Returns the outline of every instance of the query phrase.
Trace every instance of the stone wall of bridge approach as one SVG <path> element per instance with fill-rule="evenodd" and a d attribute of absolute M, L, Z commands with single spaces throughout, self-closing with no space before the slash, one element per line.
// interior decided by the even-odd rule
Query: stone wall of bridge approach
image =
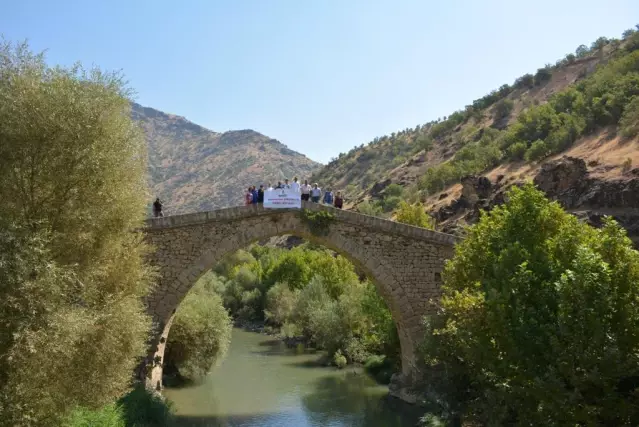
<path fill-rule="evenodd" d="M 423 334 L 422 318 L 436 309 L 432 302 L 440 296 L 441 273 L 446 259 L 452 256 L 456 238 L 450 235 L 304 201 L 301 209 L 265 209 L 259 205 L 244 206 L 190 214 L 149 219 L 142 231 L 153 248 L 149 261 L 158 268 L 159 275 L 158 282 L 147 298 L 146 305 L 154 321 L 155 329 L 147 362 L 141 374 L 152 387 L 158 390 L 162 389 L 162 360 L 173 317 L 181 301 L 199 278 L 223 259 L 225 255 L 259 241 L 278 235 L 295 235 L 324 246 L 348 258 L 369 276 L 385 301 L 397 326 L 401 347 L 402 371 L 391 387 L 392 393 L 405 400 L 413 400 L 409 391 L 411 383 L 419 376 L 416 351 Z M 303 212 L 330 211 L 330 223 L 320 231 L 314 228 Z"/>

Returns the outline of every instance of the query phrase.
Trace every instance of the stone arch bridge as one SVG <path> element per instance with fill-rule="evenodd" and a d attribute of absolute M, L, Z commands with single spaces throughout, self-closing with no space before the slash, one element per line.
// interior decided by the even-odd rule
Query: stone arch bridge
<path fill-rule="evenodd" d="M 254 242 L 283 234 L 295 235 L 324 246 L 345 256 L 369 276 L 388 306 L 398 329 L 402 359 L 402 372 L 395 380 L 391 390 L 399 397 L 409 401 L 408 387 L 417 374 L 415 352 L 423 331 L 421 319 L 434 310 L 430 300 L 439 296 L 441 273 L 446 259 L 452 256 L 455 237 L 450 235 L 308 202 L 303 202 L 302 209 L 265 209 L 260 205 L 243 206 L 198 213 L 149 219 L 143 231 L 154 249 L 149 259 L 160 271 L 157 285 L 145 301 L 157 327 L 148 358 L 142 374 L 158 391 L 162 386 L 162 362 L 165 347 L 174 314 L 183 298 L 201 276 L 216 265 L 226 254 L 245 247 Z M 303 216 L 310 211 L 327 211 L 333 215 L 329 225 L 320 232 Z"/>

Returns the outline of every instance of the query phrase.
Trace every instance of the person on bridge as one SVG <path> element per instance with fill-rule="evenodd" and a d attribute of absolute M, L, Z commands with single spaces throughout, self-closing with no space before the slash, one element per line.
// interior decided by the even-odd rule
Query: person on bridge
<path fill-rule="evenodd" d="M 296 175 L 293 179 L 293 181 L 291 184 L 291 189 L 296 192 L 299 192 L 300 190 L 300 185 L 298 181 L 298 177 Z"/>
<path fill-rule="evenodd" d="M 288 189 L 292 188 L 291 187 L 289 183 L 289 182 L 288 178 L 285 178 L 285 182 L 283 188 Z"/>
<path fill-rule="evenodd" d="M 248 206 L 252 204 L 252 191 L 251 187 L 248 187 L 247 191 L 245 194 L 245 205 Z"/>
<path fill-rule="evenodd" d="M 334 207 L 338 209 L 342 209 L 343 207 L 343 199 L 341 191 L 338 191 L 334 200 Z"/>
<path fill-rule="evenodd" d="M 332 205 L 333 203 L 333 193 L 330 187 L 329 189 L 328 187 L 327 191 L 325 191 L 323 199 L 323 203 L 328 205 Z"/>
<path fill-rule="evenodd" d="M 312 189 L 307 180 L 305 180 L 303 185 L 301 187 L 301 200 L 304 201 L 308 201 L 310 197 L 311 188 Z"/>
<path fill-rule="evenodd" d="M 156 198 L 156 200 L 153 204 L 153 211 L 154 217 L 163 217 L 162 206 L 163 206 L 162 203 L 159 198 Z"/>
<path fill-rule="evenodd" d="M 316 182 L 311 190 L 310 196 L 311 194 L 311 201 L 315 203 L 319 203 L 321 195 L 321 188 L 319 188 L 317 183 Z"/>
<path fill-rule="evenodd" d="M 251 203 L 253 204 L 257 204 L 258 202 L 258 192 L 255 186 L 252 186 L 251 193 L 252 191 L 252 198 Z"/>
<path fill-rule="evenodd" d="M 280 189 L 284 188 L 282 183 L 280 182 L 282 181 L 278 181 L 278 183 L 276 187 L 274 188 L 276 189 Z"/>
<path fill-rule="evenodd" d="M 264 186 L 262 185 L 261 184 L 257 193 L 257 203 L 259 204 L 263 204 L 264 202 Z"/>

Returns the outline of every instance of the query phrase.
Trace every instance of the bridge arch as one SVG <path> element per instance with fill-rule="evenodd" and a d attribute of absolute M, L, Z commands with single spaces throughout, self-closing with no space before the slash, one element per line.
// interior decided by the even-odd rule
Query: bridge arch
<path fill-rule="evenodd" d="M 331 223 L 323 233 L 312 230 L 299 209 L 266 209 L 256 205 L 230 208 L 214 211 L 152 219 L 148 220 L 143 231 L 154 249 L 149 260 L 158 268 L 159 276 L 156 286 L 147 298 L 146 304 L 156 326 L 149 358 L 151 368 L 146 377 L 157 390 L 162 388 L 162 364 L 165 346 L 175 311 L 184 297 L 200 277 L 222 260 L 224 256 L 257 241 L 284 234 L 295 235 L 329 248 L 346 257 L 367 274 L 388 306 L 398 329 L 402 359 L 402 369 L 396 394 L 407 400 L 405 389 L 417 373 L 415 352 L 423 331 L 421 320 L 424 315 L 432 312 L 433 308 L 428 301 L 439 296 L 440 276 L 445 260 L 452 256 L 455 240 L 453 236 L 303 201 L 303 209 L 310 211 L 326 211 L 332 214 Z"/>

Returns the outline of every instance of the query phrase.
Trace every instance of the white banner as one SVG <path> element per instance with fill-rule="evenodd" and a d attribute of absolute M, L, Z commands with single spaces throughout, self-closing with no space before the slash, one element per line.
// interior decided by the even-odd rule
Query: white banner
<path fill-rule="evenodd" d="M 301 208 L 301 196 L 299 192 L 291 189 L 274 189 L 264 191 L 264 202 L 263 204 L 264 208 Z"/>

